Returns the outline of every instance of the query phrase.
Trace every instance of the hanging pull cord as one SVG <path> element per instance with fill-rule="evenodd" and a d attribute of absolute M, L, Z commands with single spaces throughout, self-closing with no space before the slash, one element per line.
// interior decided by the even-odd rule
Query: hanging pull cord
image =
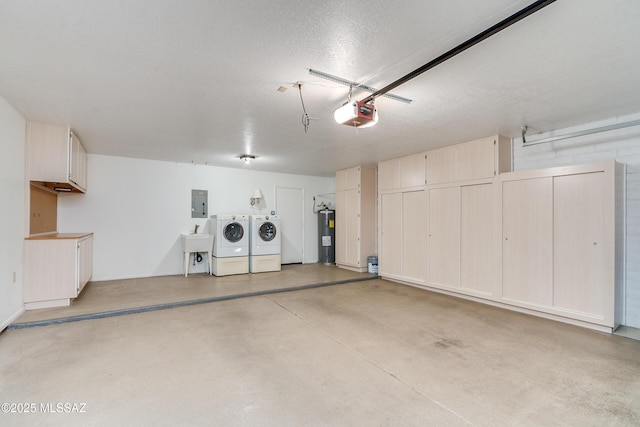
<path fill-rule="evenodd" d="M 298 86 L 301 102 L 303 111 L 302 117 L 301 119 L 305 133 L 307 133 L 310 123 L 310 119 L 308 114 L 307 114 L 302 95 L 302 91 L 301 90 L 302 84 L 298 84 L 297 86 Z"/>

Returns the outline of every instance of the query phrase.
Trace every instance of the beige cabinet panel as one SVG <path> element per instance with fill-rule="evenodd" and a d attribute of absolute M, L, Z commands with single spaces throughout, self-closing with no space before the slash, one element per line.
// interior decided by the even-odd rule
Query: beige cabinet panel
<path fill-rule="evenodd" d="M 345 263 L 349 265 L 360 265 L 360 191 L 358 190 L 346 190 L 346 208 L 347 212 L 346 225 L 346 250 Z"/>
<path fill-rule="evenodd" d="M 604 271 L 604 232 L 603 228 L 604 206 L 603 172 L 562 176 L 554 178 L 554 288 L 553 303 L 555 307 L 602 316 L 606 313 L 604 303 L 610 301 L 603 293 L 609 289 L 602 285 L 608 281 Z"/>
<path fill-rule="evenodd" d="M 357 166 L 351 168 L 340 170 L 336 172 L 336 191 L 359 189 L 361 184 L 360 177 L 361 167 Z"/>
<path fill-rule="evenodd" d="M 400 184 L 399 173 L 400 163 L 398 159 L 393 159 L 385 161 L 378 163 L 378 191 L 391 190 L 400 188 Z"/>
<path fill-rule="evenodd" d="M 553 179 L 549 177 L 503 182 L 503 285 L 502 294 L 504 298 L 547 307 L 552 305 L 553 281 Z"/>
<path fill-rule="evenodd" d="M 461 270 L 460 285 L 464 288 L 485 293 L 493 293 L 494 288 L 492 270 L 493 255 L 492 246 L 492 239 L 494 234 L 493 225 L 494 216 L 493 207 L 493 187 L 490 183 L 461 187 L 461 209 L 460 236 L 461 240 L 460 255 Z"/>
<path fill-rule="evenodd" d="M 72 132 L 70 137 L 71 151 L 69 180 L 81 189 L 86 189 L 86 185 L 87 155 L 85 150 L 76 135 Z"/>
<path fill-rule="evenodd" d="M 425 153 L 418 153 L 413 155 L 402 157 L 399 160 L 399 165 L 400 187 L 405 188 L 421 186 L 424 186 L 425 182 Z"/>
<path fill-rule="evenodd" d="M 430 189 L 428 205 L 429 215 L 428 244 L 428 282 L 434 285 L 452 287 L 460 287 L 460 186 L 446 188 Z"/>
<path fill-rule="evenodd" d="M 428 151 L 426 154 L 426 183 L 431 185 L 458 181 L 458 145 Z"/>
<path fill-rule="evenodd" d="M 403 257 L 402 251 L 403 241 L 403 232 L 402 193 L 396 193 L 382 194 L 380 197 L 380 224 L 381 230 L 380 237 L 379 260 L 379 275 L 383 275 L 401 276 Z"/>
<path fill-rule="evenodd" d="M 495 149 L 496 137 L 488 137 L 460 145 L 458 152 L 458 178 L 462 181 L 483 178 L 491 178 L 496 174 L 495 159 Z"/>
<path fill-rule="evenodd" d="M 426 247 L 425 243 L 426 231 L 426 195 L 424 190 L 418 191 L 410 191 L 402 193 L 402 276 L 414 282 L 424 283 L 425 279 L 425 263 Z"/>
<path fill-rule="evenodd" d="M 367 271 L 367 257 L 377 253 L 377 190 L 376 185 L 377 171 L 375 167 L 359 166 L 335 172 L 337 189 L 336 194 L 336 262 L 337 266 L 359 271 Z M 337 184 L 349 188 L 340 190 Z"/>
<path fill-rule="evenodd" d="M 25 240 L 25 274 L 24 301 L 27 309 L 51 307 L 69 305 L 71 299 L 76 298 L 91 277 L 93 268 L 93 236 L 90 234 L 85 236 L 57 238 L 53 235 L 49 237 L 33 238 Z"/>
<path fill-rule="evenodd" d="M 426 182 L 430 185 L 491 178 L 500 173 L 511 171 L 511 141 L 507 138 L 499 135 L 495 135 L 426 152 Z"/>
<path fill-rule="evenodd" d="M 77 252 L 78 278 L 77 285 L 76 296 L 81 292 L 84 287 L 89 281 L 92 275 L 93 267 L 93 237 L 86 237 L 78 241 Z"/>
<path fill-rule="evenodd" d="M 68 127 L 36 122 L 27 122 L 27 156 L 28 160 L 27 173 L 30 181 L 36 182 L 53 189 L 62 187 L 74 191 L 84 192 L 86 188 L 86 152 L 77 138 Z"/>
<path fill-rule="evenodd" d="M 346 262 L 347 250 L 347 241 L 346 237 L 347 229 L 348 208 L 347 201 L 347 191 L 337 191 L 336 194 L 335 228 L 335 236 L 336 234 L 335 243 L 335 256 L 337 264 L 343 264 Z M 336 175 L 337 178 L 338 173 Z"/>

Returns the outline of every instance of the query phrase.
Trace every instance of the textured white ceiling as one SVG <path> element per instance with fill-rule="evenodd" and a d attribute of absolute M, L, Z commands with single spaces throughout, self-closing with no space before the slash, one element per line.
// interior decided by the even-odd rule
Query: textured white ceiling
<path fill-rule="evenodd" d="M 519 135 L 522 124 L 545 131 L 640 111 L 640 0 L 560 0 L 392 91 L 415 101 L 410 105 L 378 97 L 379 125 L 359 131 L 333 122 L 333 111 L 346 100 L 348 88 L 307 74 L 309 67 L 378 88 L 385 86 L 533 2 L 502 0 L 420 0 L 352 2 L 331 0 L 322 2 L 239 0 L 231 2 L 204 0 L 1 0 L 0 5 L 0 94 L 28 119 L 72 125 L 90 153 L 324 176 L 331 176 L 336 169 L 369 163 L 497 133 L 512 137 Z M 312 119 L 307 134 L 302 125 L 302 105 L 295 83 L 301 81 L 305 106 Z M 236 157 L 244 152 L 259 156 L 249 167 Z M 363 99 L 367 93 L 354 92 L 355 99 Z M 284 93 L 276 91 L 281 85 L 290 88 Z"/>

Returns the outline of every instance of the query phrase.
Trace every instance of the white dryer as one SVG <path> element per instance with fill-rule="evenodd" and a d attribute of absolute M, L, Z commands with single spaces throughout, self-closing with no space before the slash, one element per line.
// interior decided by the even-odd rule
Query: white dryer
<path fill-rule="evenodd" d="M 253 215 L 251 219 L 250 261 L 250 272 L 254 273 L 270 271 L 281 271 L 281 237 L 280 220 L 277 215 Z"/>
<path fill-rule="evenodd" d="M 214 237 L 213 242 L 212 271 L 214 275 L 219 276 L 235 274 L 249 273 L 249 215 L 213 215 L 211 218 Z"/>

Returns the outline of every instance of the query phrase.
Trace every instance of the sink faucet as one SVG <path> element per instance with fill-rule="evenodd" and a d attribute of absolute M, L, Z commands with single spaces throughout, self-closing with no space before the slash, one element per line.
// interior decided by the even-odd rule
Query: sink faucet
<path fill-rule="evenodd" d="M 194 234 L 197 234 L 199 226 L 197 223 L 195 226 L 195 229 Z"/>

